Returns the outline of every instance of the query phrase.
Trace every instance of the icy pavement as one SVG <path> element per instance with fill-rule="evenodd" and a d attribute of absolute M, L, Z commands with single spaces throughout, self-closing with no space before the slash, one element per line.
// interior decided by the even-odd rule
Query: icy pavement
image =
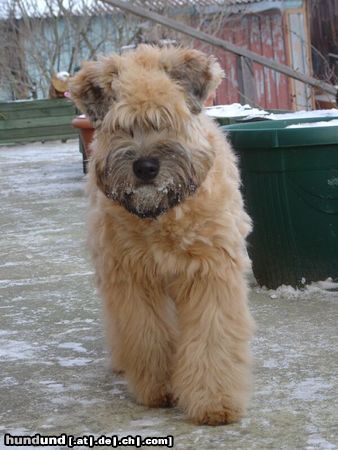
<path fill-rule="evenodd" d="M 124 379 L 111 373 L 100 320 L 100 303 L 95 294 L 92 272 L 84 246 L 84 223 L 86 206 L 81 158 L 77 142 L 34 144 L 0 149 L 0 228 L 1 232 L 0 251 L 0 432 L 15 435 L 39 433 L 43 435 L 108 435 L 174 436 L 174 448 L 211 450 L 226 449 L 338 449 L 338 292 L 327 292 L 319 287 L 302 293 L 286 288 L 275 291 L 253 288 L 251 294 L 251 308 L 259 326 L 253 344 L 255 360 L 254 392 L 247 418 L 235 425 L 219 427 L 200 427 L 189 424 L 178 409 L 149 409 L 136 404 L 128 394 Z M 2 436 L 0 448 L 4 448 Z"/>

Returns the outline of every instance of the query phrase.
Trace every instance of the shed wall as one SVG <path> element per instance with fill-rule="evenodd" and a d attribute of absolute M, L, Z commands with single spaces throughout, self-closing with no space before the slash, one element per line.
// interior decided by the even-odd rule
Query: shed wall
<path fill-rule="evenodd" d="M 290 109 L 292 105 L 288 81 L 287 77 L 272 70 L 261 66 L 246 59 L 220 49 L 213 48 L 209 51 L 217 56 L 226 73 L 226 77 L 221 84 L 216 95 L 215 104 L 227 104 L 236 102 L 247 103 L 269 109 Z M 265 56 L 283 64 L 287 64 L 287 46 L 283 24 L 283 16 L 281 10 L 271 10 L 263 13 L 246 15 L 233 19 L 225 21 L 223 29 L 219 34 L 221 38 Z"/>

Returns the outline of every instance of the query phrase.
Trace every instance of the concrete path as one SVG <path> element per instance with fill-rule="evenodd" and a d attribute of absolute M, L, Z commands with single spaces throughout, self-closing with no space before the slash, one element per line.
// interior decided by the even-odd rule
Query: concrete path
<path fill-rule="evenodd" d="M 39 433 L 43 435 L 110 435 L 173 436 L 175 449 L 213 450 L 222 449 L 338 449 L 338 292 L 326 291 L 319 285 L 300 293 L 290 289 L 280 289 L 274 292 L 253 288 L 251 294 L 251 307 L 259 327 L 253 345 L 255 360 L 255 375 L 254 392 L 248 416 L 239 424 L 213 428 L 189 424 L 178 409 L 149 409 L 135 404 L 127 392 L 125 380 L 111 373 L 100 320 L 100 302 L 94 291 L 92 271 L 84 245 L 84 223 L 86 206 L 81 158 L 76 141 L 63 144 L 58 142 L 5 148 L 0 148 L 0 255 L 0 434 L 25 435 Z M 2 435 L 0 448 L 5 448 Z M 66 448 L 62 445 L 51 448 Z"/>

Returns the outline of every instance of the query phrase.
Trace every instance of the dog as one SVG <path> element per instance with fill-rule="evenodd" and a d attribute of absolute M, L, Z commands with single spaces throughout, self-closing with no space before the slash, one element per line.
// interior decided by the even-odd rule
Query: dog
<path fill-rule="evenodd" d="M 126 54 L 103 57 L 97 61 L 86 62 L 70 83 L 71 96 L 80 110 L 88 116 L 96 129 L 88 178 L 88 190 L 90 202 L 89 223 L 89 244 L 95 267 L 98 290 L 104 301 L 104 312 L 115 371 L 124 371 L 130 389 L 139 403 L 152 407 L 164 407 L 177 404 L 193 423 L 215 425 L 237 422 L 245 413 L 250 393 L 251 373 L 250 341 L 253 331 L 253 322 L 248 308 L 246 273 L 250 266 L 245 240 L 251 229 L 251 220 L 244 210 L 236 158 L 219 127 L 203 113 L 203 103 L 216 89 L 224 74 L 215 58 L 193 49 L 143 45 Z"/>

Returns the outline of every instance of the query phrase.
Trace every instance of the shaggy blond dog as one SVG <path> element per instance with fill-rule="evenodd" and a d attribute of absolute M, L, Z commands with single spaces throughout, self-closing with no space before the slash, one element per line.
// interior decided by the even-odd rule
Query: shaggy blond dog
<path fill-rule="evenodd" d="M 250 389 L 250 366 L 249 343 L 253 325 L 247 305 L 247 288 L 244 275 L 249 265 L 244 240 L 251 228 L 250 219 L 244 211 L 239 187 L 240 183 L 235 157 L 217 125 L 202 112 L 202 103 L 215 90 L 224 74 L 215 59 L 195 50 L 141 46 L 137 50 L 120 56 L 113 55 L 94 62 L 87 62 L 71 82 L 71 94 L 78 107 L 89 116 L 96 128 L 89 178 L 89 189 L 91 204 L 89 223 L 89 241 L 96 269 L 98 288 L 105 302 L 105 313 L 115 369 L 124 371 L 132 391 L 140 403 L 153 407 L 164 407 L 176 402 L 195 423 L 213 425 L 238 421 L 245 411 Z"/>

